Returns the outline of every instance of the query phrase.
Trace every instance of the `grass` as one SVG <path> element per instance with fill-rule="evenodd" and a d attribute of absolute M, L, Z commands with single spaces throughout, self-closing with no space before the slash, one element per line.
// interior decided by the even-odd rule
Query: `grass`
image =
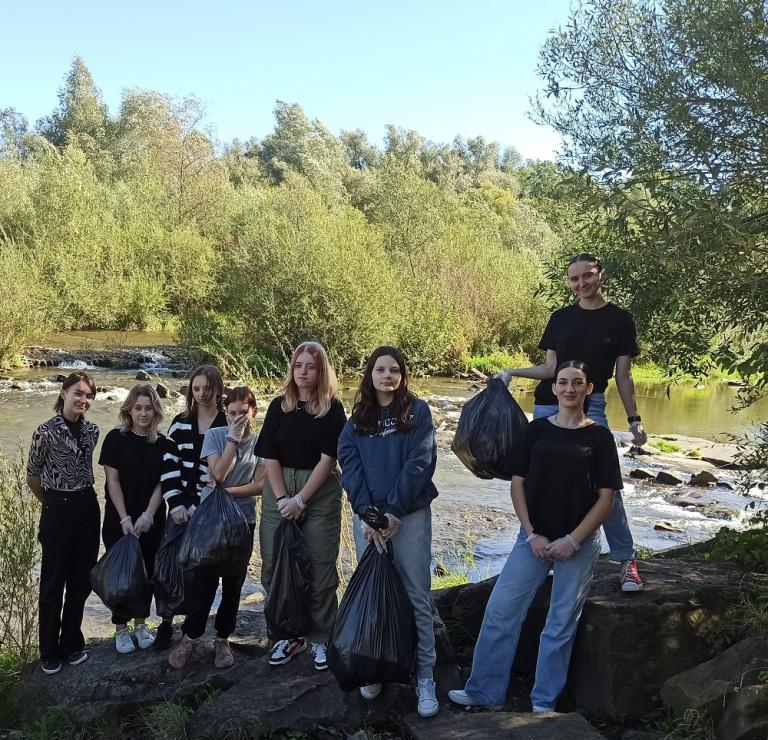
<path fill-rule="evenodd" d="M 708 712 L 702 712 L 692 709 L 687 709 L 682 717 L 672 717 L 658 725 L 657 729 L 663 733 L 662 740 L 715 740 L 715 735 L 711 717 Z"/>
<path fill-rule="evenodd" d="M 499 351 L 486 355 L 473 355 L 461 357 L 460 364 L 464 373 L 473 368 L 487 374 L 495 374 L 503 369 L 524 367 L 531 366 L 531 360 L 522 352 L 511 354 L 504 352 Z"/>
<path fill-rule="evenodd" d="M 476 560 L 474 554 L 474 539 L 468 538 L 453 544 L 437 556 L 431 586 L 433 590 L 458 586 L 469 582 L 468 573 L 476 568 Z"/>
<path fill-rule="evenodd" d="M 681 449 L 681 445 L 675 442 L 670 441 L 663 438 L 660 438 L 651 438 L 650 444 L 654 447 L 665 453 L 670 453 L 679 452 Z"/>

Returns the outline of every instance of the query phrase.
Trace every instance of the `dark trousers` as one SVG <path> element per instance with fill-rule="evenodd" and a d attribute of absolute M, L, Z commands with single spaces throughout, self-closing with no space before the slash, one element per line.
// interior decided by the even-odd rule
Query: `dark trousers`
<path fill-rule="evenodd" d="M 39 600 L 39 639 L 41 659 L 45 661 L 64 658 L 83 649 L 85 643 L 81 628 L 85 602 L 91 592 L 90 571 L 97 561 L 99 546 L 100 510 L 95 492 L 92 488 L 79 492 L 65 492 L 45 491 L 38 536 L 42 549 Z"/>
<path fill-rule="evenodd" d="M 235 630 L 241 592 L 247 573 L 247 561 L 240 574 L 222 578 L 205 574 L 195 573 L 191 580 L 185 580 L 185 603 L 187 607 L 187 616 L 182 626 L 182 632 L 192 640 L 204 635 L 209 614 L 215 598 L 219 582 L 221 579 L 222 591 L 221 601 L 217 610 L 214 624 L 218 638 L 227 639 Z M 250 524 L 251 542 L 255 531 L 255 524 Z"/>
<path fill-rule="evenodd" d="M 148 531 L 140 535 L 139 542 L 148 581 L 153 577 L 155 558 L 164 534 L 164 522 L 160 523 L 156 517 L 153 527 Z M 106 506 L 102 531 L 102 540 L 106 549 L 108 549 L 122 538 L 123 534 L 117 513 L 112 506 Z M 112 625 L 125 624 L 132 618 L 145 618 L 149 616 L 152 597 L 151 584 L 146 593 L 146 599 L 139 613 L 128 615 L 112 614 Z"/>

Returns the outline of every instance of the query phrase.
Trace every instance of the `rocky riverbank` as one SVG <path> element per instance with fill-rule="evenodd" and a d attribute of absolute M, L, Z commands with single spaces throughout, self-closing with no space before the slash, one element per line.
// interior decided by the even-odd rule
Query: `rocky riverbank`
<path fill-rule="evenodd" d="M 311 738 L 380 737 L 446 740 L 453 738 L 530 738 L 660 740 L 664 733 L 654 730 L 665 716 L 662 702 L 680 712 L 688 700 L 708 707 L 719 698 L 727 704 L 716 720 L 725 729 L 718 737 L 729 740 L 764 737 L 753 732 L 765 726 L 757 709 L 764 693 L 756 671 L 741 678 L 742 659 L 751 666 L 768 663 L 765 638 L 718 659 L 723 630 L 746 588 L 768 588 L 768 578 L 743 573 L 731 565 L 668 559 L 641 563 L 647 586 L 641 593 L 625 594 L 617 589 L 615 566 L 601 560 L 580 624 L 567 687 L 558 708 L 562 714 L 531 715 L 528 695 L 536 654 L 537 638 L 546 610 L 549 584 L 545 584 L 535 600 L 523 631 L 504 712 L 471 714 L 447 702 L 447 690 L 463 685 L 493 579 L 434 593 L 438 653 L 437 679 L 441 713 L 431 721 L 416 716 L 414 692 L 406 686 L 388 686 L 378 700 L 364 701 L 357 692 L 342 693 L 329 671 L 318 675 L 306 655 L 279 669 L 268 666 L 266 630 L 260 610 L 242 611 L 233 641 L 237 658 L 234 668 L 219 671 L 212 666 L 212 624 L 206 641 L 185 670 L 171 671 L 163 654 L 144 650 L 125 656 L 115 654 L 112 640 L 93 640 L 88 644 L 91 660 L 79 667 L 65 667 L 60 674 L 45 677 L 36 664 L 29 666 L 14 694 L 19 726 L 33 724 L 53 711 L 60 728 L 82 737 Z M 175 734 L 158 734 L 158 723 L 172 713 Z M 696 667 L 715 659 L 714 683 L 706 681 L 707 667 Z M 750 708 L 747 717 L 729 708 L 728 699 Z M 85 734 L 83 727 L 100 730 L 104 735 Z M 705 684 L 694 699 L 692 686 Z"/>

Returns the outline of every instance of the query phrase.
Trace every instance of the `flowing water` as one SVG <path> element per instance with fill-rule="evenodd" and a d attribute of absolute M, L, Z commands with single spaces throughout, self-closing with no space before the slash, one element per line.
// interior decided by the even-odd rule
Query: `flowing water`
<path fill-rule="evenodd" d="M 516 524 L 505 481 L 482 481 L 471 475 L 447 448 L 440 448 L 436 483 L 441 494 L 433 506 L 442 542 L 473 540 L 477 564 L 471 575 L 476 578 L 498 571 L 511 546 Z M 726 442 L 729 435 L 747 434 L 758 421 L 768 419 L 768 398 L 734 414 L 737 389 L 718 381 L 698 388 L 688 384 L 670 388 L 657 384 L 637 384 L 638 405 L 647 429 L 654 434 L 676 434 Z M 692 508 L 681 508 L 665 501 L 665 489 L 627 481 L 624 492 L 625 506 L 637 544 L 654 551 L 708 538 L 725 524 L 740 526 L 741 516 L 729 522 L 707 516 Z M 26 450 L 34 427 L 49 417 L 60 385 L 51 379 L 68 367 L 11 371 L 14 381 L 0 380 L 0 446 L 7 455 L 14 455 L 18 443 Z M 102 436 L 117 423 L 118 407 L 134 381 L 136 370 L 88 368 L 98 384 L 108 389 L 98 395 L 87 417 L 102 428 Z M 45 344 L 71 350 L 81 350 L 135 346 L 155 347 L 170 343 L 168 335 L 121 334 L 89 332 L 51 336 Z M 461 399 L 471 397 L 478 389 L 471 382 L 448 379 L 416 380 L 415 390 L 424 397 L 432 395 Z M 162 382 L 177 391 L 184 381 L 173 376 L 162 351 L 155 351 L 145 365 L 155 381 Z M 614 430 L 626 429 L 624 413 L 614 387 L 608 390 L 608 417 Z M 733 510 L 742 510 L 751 499 L 732 491 L 718 491 L 717 502 Z M 183 408 L 182 398 L 163 401 L 166 419 L 161 428 L 166 428 L 171 417 Z M 531 388 L 515 390 L 515 397 L 525 411 L 531 413 L 533 402 Z M 685 530 L 681 533 L 655 531 L 654 524 L 660 520 L 669 521 Z M 99 616 L 105 628 L 103 606 L 92 596 L 88 609 L 92 617 Z M 349 405 L 356 378 L 343 382 L 345 403 Z M 97 490 L 103 491 L 103 470 L 96 464 Z M 622 466 L 625 477 L 635 463 L 623 458 Z M 244 595 L 257 590 L 257 584 L 249 583 Z M 67 363 L 69 367 L 84 367 L 85 363 L 76 361 Z M 470 531 L 474 530 L 480 533 L 477 541 Z"/>

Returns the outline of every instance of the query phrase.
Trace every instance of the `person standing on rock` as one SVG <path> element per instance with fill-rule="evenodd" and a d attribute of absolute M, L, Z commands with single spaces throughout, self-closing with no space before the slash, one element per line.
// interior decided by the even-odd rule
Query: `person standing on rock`
<path fill-rule="evenodd" d="M 225 401 L 227 426 L 211 428 L 206 432 L 201 452 L 213 481 L 202 490 L 201 500 L 210 494 L 216 484 L 221 484 L 238 505 L 250 527 L 252 544 L 255 530 L 256 514 L 254 497 L 262 492 L 264 477 L 264 466 L 255 453 L 257 437 L 250 428 L 257 409 L 255 394 L 247 386 L 240 386 L 228 391 Z M 214 664 L 218 668 L 229 668 L 236 662 L 228 639 L 236 625 L 242 587 L 247 575 L 248 561 L 239 574 L 220 578 L 214 575 L 198 574 L 194 575 L 194 586 L 187 600 L 187 616 L 182 627 L 183 639 L 169 654 L 168 661 L 172 668 L 181 670 L 188 662 L 194 649 L 195 641 L 203 635 L 218 588 L 221 580 L 221 601 L 216 613 L 215 622 L 216 635 Z"/>
<path fill-rule="evenodd" d="M 554 572 L 549 609 L 540 641 L 535 680 L 531 696 L 533 712 L 553 712 L 566 681 L 572 648 L 581 612 L 588 594 L 600 548 L 599 528 L 611 510 L 615 490 L 622 486 L 616 446 L 610 431 L 585 416 L 583 403 L 593 388 L 588 367 L 581 361 L 565 361 L 557 367 L 552 389 L 559 403 L 556 414 L 534 420 L 527 426 L 524 440 L 516 456 L 511 486 L 512 503 L 522 528 L 490 596 L 474 652 L 471 675 L 463 690 L 449 691 L 449 699 L 462 706 L 498 707 L 504 703 L 521 628 L 534 596 L 552 568 Z"/>
<path fill-rule="evenodd" d="M 591 369 L 594 390 L 589 400 L 588 417 L 598 424 L 608 428 L 605 392 L 608 382 L 615 372 L 616 386 L 625 409 L 634 444 L 643 445 L 647 440 L 637 409 L 631 369 L 632 360 L 639 352 L 634 321 L 630 312 L 605 300 L 602 290 L 607 274 L 595 255 L 582 253 L 572 257 L 567 268 L 568 283 L 578 301 L 556 311 L 551 316 L 538 347 L 546 351 L 546 363 L 534 367 L 503 370 L 497 376 L 508 385 L 512 376 L 540 380 L 535 390 L 534 420 L 557 413 L 557 401 L 551 390 L 555 369 L 558 363 L 571 359 L 578 359 L 587 363 Z M 621 562 L 620 587 L 625 592 L 639 591 L 643 586 L 636 563 L 636 551 L 624 508 L 621 492 L 617 490 L 613 508 L 603 526 L 612 559 Z"/>
<path fill-rule="evenodd" d="M 394 563 L 413 606 L 418 636 L 417 659 L 417 680 L 418 712 L 423 717 L 433 717 L 439 710 L 433 674 L 436 658 L 432 609 L 430 599 L 431 577 L 431 502 L 439 494 L 432 480 L 437 463 L 437 446 L 434 426 L 429 406 L 409 391 L 406 366 L 401 351 L 391 346 L 383 346 L 376 349 L 367 361 L 350 419 L 346 424 L 339 441 L 338 456 L 342 471 L 342 485 L 356 514 L 353 525 L 357 553 L 359 558 L 371 542 L 382 552 L 391 539 Z M 389 523 L 386 529 L 378 530 L 368 527 L 359 516 L 371 504 L 386 516 Z M 360 692 L 365 699 L 374 699 L 381 693 L 381 683 L 361 687 Z"/>
<path fill-rule="evenodd" d="M 61 669 L 63 660 L 74 666 L 89 659 L 81 627 L 85 603 L 91 591 L 90 572 L 97 560 L 99 547 L 100 510 L 94 486 L 93 454 L 99 435 L 98 427 L 84 418 L 96 395 L 96 386 L 91 376 L 84 372 L 74 372 L 65 379 L 54 406 L 55 416 L 38 427 L 33 434 L 27 465 L 27 484 L 42 506 L 38 537 L 42 548 L 39 593 L 39 642 L 42 671 L 47 674 L 55 674 Z"/>
<path fill-rule="evenodd" d="M 172 497 L 181 493 L 181 474 L 178 450 L 175 443 L 156 431 L 164 418 L 159 397 L 152 385 L 145 384 L 132 387 L 119 410 L 120 427 L 112 430 L 105 437 L 98 462 L 104 467 L 106 482 L 106 500 L 102 533 L 103 544 L 107 550 L 126 534 L 138 536 L 146 572 L 151 577 L 154 571 L 155 556 L 163 536 L 166 518 L 164 496 Z M 135 651 L 134 638 L 140 649 L 152 648 L 155 638 L 145 623 L 150 611 L 152 591 L 148 589 L 141 613 L 133 614 L 112 614 L 112 622 L 115 626 L 115 645 L 118 653 L 126 654 Z M 172 629 L 170 619 L 165 619 L 159 629 L 161 633 Z M 133 636 L 129 630 L 128 623 L 132 618 L 134 622 Z"/>
<path fill-rule="evenodd" d="M 201 454 L 205 433 L 212 428 L 227 427 L 227 420 L 222 406 L 224 386 L 220 371 L 214 365 L 202 365 L 194 370 L 187 386 L 185 411 L 174 417 L 167 435 L 177 445 L 181 466 L 182 482 L 181 491 L 165 496 L 169 514 L 165 537 L 172 537 L 174 528 L 185 526 L 199 500 L 204 483 L 202 479 L 210 474 Z M 173 636 L 171 621 L 164 621 L 158 630 L 155 639 L 154 647 L 159 650 L 166 649 L 171 645 Z M 185 590 L 194 589 L 194 578 L 185 576 Z"/>
<path fill-rule="evenodd" d="M 327 645 L 337 609 L 338 575 L 336 565 L 339 550 L 341 519 L 341 490 L 336 460 L 338 439 L 346 420 L 343 404 L 336 396 L 339 385 L 324 348 L 316 342 L 305 342 L 297 347 L 291 358 L 282 393 L 270 403 L 257 446 L 257 453 L 265 460 L 266 472 L 259 532 L 262 563 L 262 584 L 268 592 L 272 584 L 274 561 L 274 534 L 282 518 L 297 520 L 303 534 L 310 561 L 311 582 L 309 607 L 312 625 L 309 635 L 315 669 L 327 670 Z M 280 640 L 275 644 L 269 661 L 272 666 L 283 665 L 307 648 L 306 639 Z"/>

